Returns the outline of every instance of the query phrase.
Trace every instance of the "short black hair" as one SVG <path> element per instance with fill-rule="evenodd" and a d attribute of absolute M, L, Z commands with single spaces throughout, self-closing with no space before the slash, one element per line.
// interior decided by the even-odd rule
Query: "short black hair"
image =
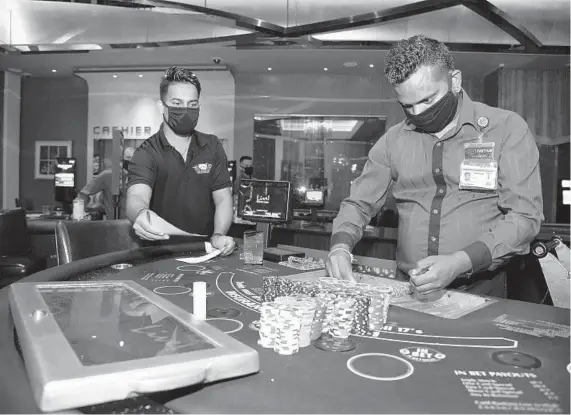
<path fill-rule="evenodd" d="M 240 163 L 245 160 L 253 160 L 252 157 L 248 156 L 242 156 L 239 160 Z"/>
<path fill-rule="evenodd" d="M 191 70 L 175 66 L 172 66 L 165 71 L 165 74 L 161 80 L 160 87 L 160 94 L 161 100 L 167 94 L 169 86 L 174 83 L 180 83 L 191 84 L 195 86 L 198 92 L 199 97 L 201 93 L 201 86 L 200 82 L 195 74 Z"/>
<path fill-rule="evenodd" d="M 447 46 L 443 43 L 437 40 L 420 35 L 416 35 L 407 39 L 403 39 L 391 47 L 386 58 L 384 72 L 389 82 L 393 85 L 398 85 L 404 82 L 418 70 L 421 66 L 439 66 L 446 71 L 455 69 L 454 60 Z"/>

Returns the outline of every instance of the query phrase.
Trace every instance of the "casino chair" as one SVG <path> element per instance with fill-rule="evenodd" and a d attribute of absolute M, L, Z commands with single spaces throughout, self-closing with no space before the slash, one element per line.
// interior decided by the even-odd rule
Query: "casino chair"
<path fill-rule="evenodd" d="M 58 265 L 62 265 L 70 262 L 103 254 L 124 250 L 138 248 L 139 244 L 138 239 L 133 232 L 131 223 L 126 220 L 85 221 L 57 221 L 55 229 L 56 251 L 57 255 Z"/>
<path fill-rule="evenodd" d="M 47 260 L 45 257 L 38 257 L 31 252 L 31 242 L 28 230 L 25 210 L 21 208 L 16 209 L 0 210 L 0 288 L 8 285 L 24 277 L 32 274 L 46 268 Z"/>

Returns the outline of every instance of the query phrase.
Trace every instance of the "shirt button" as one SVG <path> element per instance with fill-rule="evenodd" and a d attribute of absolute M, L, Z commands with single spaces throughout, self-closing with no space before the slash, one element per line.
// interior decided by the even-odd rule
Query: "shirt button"
<path fill-rule="evenodd" d="M 429 238 L 432 240 L 430 241 L 435 242 L 436 241 L 436 237 L 434 236 L 433 236 Z"/>
<path fill-rule="evenodd" d="M 441 188 L 437 191 L 441 194 L 444 193 L 444 189 Z"/>
<path fill-rule="evenodd" d="M 434 209 L 433 212 L 433 214 L 438 214 L 439 213 L 438 209 Z"/>
<path fill-rule="evenodd" d="M 435 173 L 439 173 L 440 171 L 439 167 L 438 169 L 437 167 L 434 171 Z"/>

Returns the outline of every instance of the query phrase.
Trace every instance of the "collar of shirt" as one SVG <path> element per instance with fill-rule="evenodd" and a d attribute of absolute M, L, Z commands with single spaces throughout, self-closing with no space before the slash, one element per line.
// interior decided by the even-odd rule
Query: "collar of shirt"
<path fill-rule="evenodd" d="M 476 113 L 476 108 L 473 102 L 465 91 L 462 89 L 459 99 L 459 111 L 453 122 L 455 124 L 453 128 L 447 131 L 444 135 L 448 136 L 451 131 L 454 133 L 449 136 L 453 136 L 465 125 L 470 125 L 476 129 L 478 129 L 477 124 L 478 115 Z M 415 131 L 416 127 L 406 118 L 403 128 L 409 131 Z"/>
<path fill-rule="evenodd" d="M 200 147 L 206 146 L 206 141 L 203 136 L 203 134 L 195 130 L 191 135 L 192 137 L 190 145 L 192 146 L 194 143 Z M 158 131 L 159 138 L 159 143 L 163 149 L 167 147 L 173 147 L 169 142 L 164 132 L 164 126 L 162 123 Z"/>

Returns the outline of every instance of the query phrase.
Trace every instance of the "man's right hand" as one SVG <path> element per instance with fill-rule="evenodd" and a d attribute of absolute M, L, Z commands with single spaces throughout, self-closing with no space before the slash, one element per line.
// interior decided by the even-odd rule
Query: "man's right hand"
<path fill-rule="evenodd" d="M 135 233 L 139 238 L 152 241 L 157 240 L 165 240 L 169 239 L 169 235 L 163 233 L 155 229 L 153 225 L 153 218 L 157 218 L 157 215 L 149 209 L 143 209 L 138 215 L 133 225 L 133 229 Z"/>
<path fill-rule="evenodd" d="M 336 245 L 331 248 L 326 265 L 326 269 L 329 276 L 333 278 L 346 280 L 355 281 L 352 271 L 352 260 L 349 247 L 342 245 Z"/>

